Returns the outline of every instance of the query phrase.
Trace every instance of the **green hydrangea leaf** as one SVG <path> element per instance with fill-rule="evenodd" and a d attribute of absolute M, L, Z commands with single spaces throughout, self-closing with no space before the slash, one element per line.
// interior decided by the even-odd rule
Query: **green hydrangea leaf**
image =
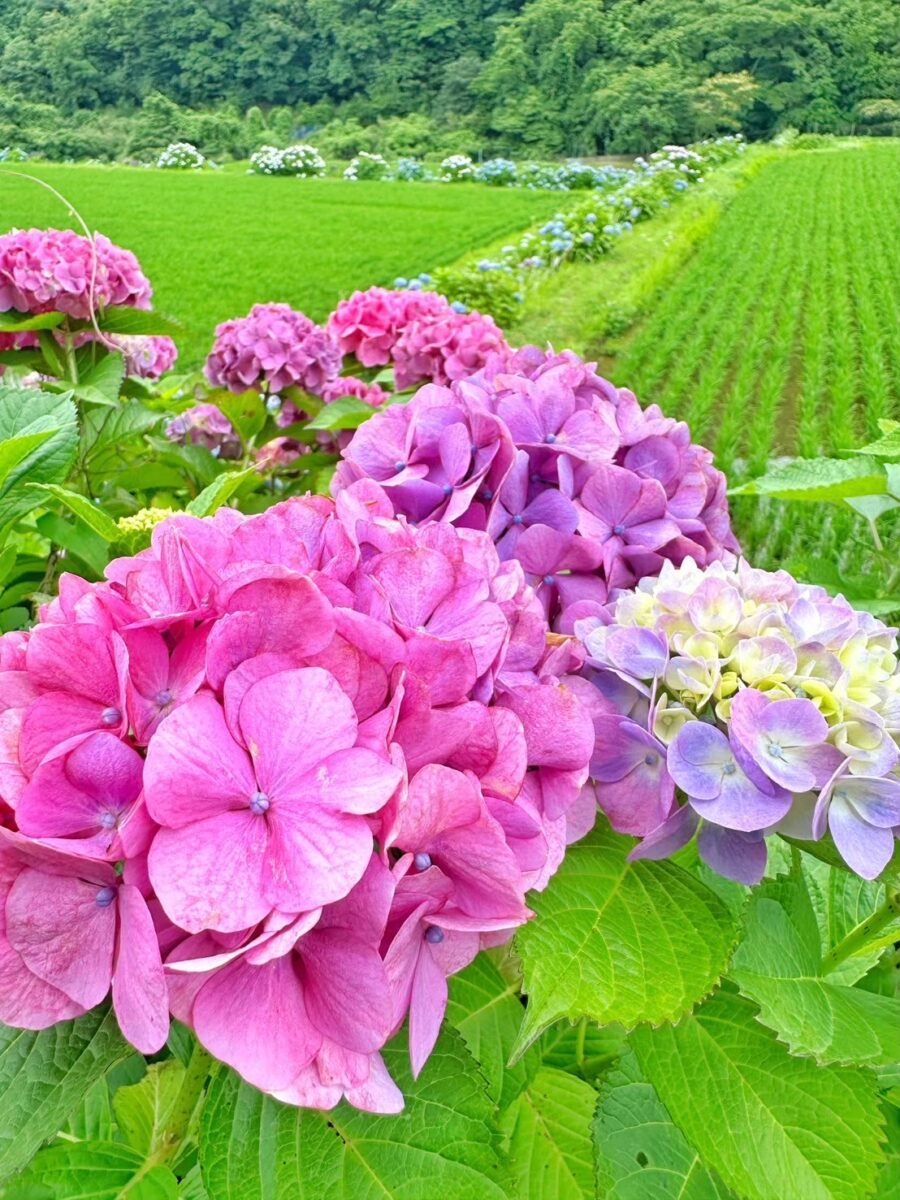
<path fill-rule="evenodd" d="M 161 1165 L 150 1166 L 141 1154 L 128 1147 L 114 1142 L 88 1141 L 53 1145 L 40 1151 L 21 1175 L 17 1177 L 4 1194 L 4 1200 L 176 1200 L 178 1189 L 176 1177 L 169 1168 Z"/>
<path fill-rule="evenodd" d="M 817 921 L 803 877 L 798 874 L 765 883 L 752 897 L 746 915 L 744 936 L 735 953 L 730 973 L 740 990 L 760 1007 L 760 1020 L 777 1034 L 793 1054 L 813 1056 L 819 1063 L 851 1063 L 861 1065 L 886 1065 L 900 1060 L 900 1000 L 829 981 L 824 975 Z"/>
<path fill-rule="evenodd" d="M 716 1171 L 725 1184 L 747 1200 L 860 1200 L 872 1195 L 880 1162 L 881 1117 L 874 1074 L 858 1068 L 820 1067 L 809 1059 L 793 1057 L 758 1020 L 758 1008 L 748 999 L 722 990 L 674 1027 L 640 1028 L 629 1036 L 640 1066 L 675 1123 L 709 1168 Z"/>
<path fill-rule="evenodd" d="M 604 1082 L 593 1126 L 593 1133 L 597 1167 L 597 1194 L 608 1200 L 729 1200 L 734 1196 L 703 1163 L 671 1119 L 653 1087 L 643 1076 L 634 1054 L 628 1051 Z"/>
<path fill-rule="evenodd" d="M 402 1038 L 385 1049 L 385 1062 L 407 1099 L 404 1111 L 396 1116 L 378 1116 L 358 1111 L 343 1103 L 330 1112 L 295 1109 L 263 1095 L 223 1067 L 211 1084 L 200 1126 L 200 1161 L 206 1190 L 218 1200 L 271 1200 L 275 1197 L 309 1196 L 319 1200 L 425 1200 L 426 1196 L 451 1200 L 504 1200 L 493 1108 L 475 1062 L 455 1034 L 446 1030 L 417 1082 L 411 1079 Z"/>
<path fill-rule="evenodd" d="M 516 943 L 524 968 L 524 988 L 529 1000 L 516 1050 L 526 1048 L 542 1031 L 559 1019 L 577 1020 L 584 1017 L 601 1024 L 618 1023 L 629 1029 L 640 1023 L 675 1020 L 712 989 L 725 969 L 735 937 L 737 923 L 722 900 L 698 878 L 672 862 L 627 862 L 627 854 L 634 842 L 603 827 L 572 847 L 546 891 L 529 899 L 537 918 L 520 929 Z"/>
<path fill-rule="evenodd" d="M 113 1065 L 127 1057 L 131 1050 L 122 1037 L 112 1014 L 94 1010 L 75 1021 L 65 1022 L 38 1033 L 0 1026 L 0 1180 L 7 1178 L 26 1163 L 44 1141 L 55 1135 L 81 1103 L 94 1082 L 106 1074 Z"/>
<path fill-rule="evenodd" d="M 503 1110 L 523 1091 L 540 1066 L 541 1056 L 535 1047 L 511 1067 L 508 1062 L 520 1027 L 523 1012 L 518 983 L 506 980 L 487 954 L 481 954 L 463 971 L 449 980 L 450 995 L 446 1019 L 462 1036 L 470 1053 L 478 1063 L 487 1082 L 489 1095 Z"/>
<path fill-rule="evenodd" d="M 501 1116 L 501 1127 L 508 1137 L 504 1158 L 510 1174 L 509 1193 L 513 1200 L 594 1200 L 594 1167 L 591 1137 L 591 1122 L 598 1095 L 591 1085 L 575 1075 L 552 1067 L 542 1067 L 515 1101 Z"/>

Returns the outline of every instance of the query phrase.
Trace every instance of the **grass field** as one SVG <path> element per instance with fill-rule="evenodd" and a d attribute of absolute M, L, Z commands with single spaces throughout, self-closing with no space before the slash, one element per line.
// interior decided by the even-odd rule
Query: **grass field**
<path fill-rule="evenodd" d="M 253 302 L 275 300 L 290 302 L 320 320 L 351 290 L 444 265 L 558 210 L 560 200 L 554 193 L 491 189 L 481 185 L 395 184 L 257 177 L 227 173 L 196 174 L 120 168 L 28 164 L 27 171 L 54 186 L 77 208 L 89 227 L 134 250 L 154 286 L 156 307 L 184 323 L 181 365 L 196 365 L 207 352 L 216 322 L 245 313 Z M 74 224 L 59 201 L 45 189 L 0 169 L 0 228 Z"/>
<path fill-rule="evenodd" d="M 878 433 L 877 420 L 900 415 L 900 144 L 894 142 L 823 152 L 789 154 L 769 163 L 740 191 L 688 262 L 659 293 L 644 320 L 601 363 L 615 381 L 690 423 L 695 439 L 710 446 L 734 483 L 763 472 L 772 458 L 787 454 L 814 456 L 850 448 Z M 735 517 L 746 551 L 772 567 L 798 557 L 837 556 L 848 570 L 862 568 L 852 517 L 837 510 L 824 524 L 821 512 L 746 499 L 736 503 Z"/>

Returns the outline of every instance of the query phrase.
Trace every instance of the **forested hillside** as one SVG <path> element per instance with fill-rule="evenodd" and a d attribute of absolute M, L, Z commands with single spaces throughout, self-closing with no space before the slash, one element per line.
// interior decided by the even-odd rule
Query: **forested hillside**
<path fill-rule="evenodd" d="M 413 150 L 421 140 L 453 148 L 544 154 L 639 151 L 666 139 L 689 140 L 741 126 L 751 137 L 764 137 L 789 124 L 803 130 L 892 132 L 900 111 L 900 7 L 889 0 L 414 0 L 5 0 L 0 6 L 0 146 L 24 123 L 22 100 L 64 111 L 110 109 L 130 114 L 152 96 L 157 125 L 166 103 L 240 116 L 255 105 L 283 136 L 322 131 L 336 153 L 384 146 L 384 132 L 359 132 L 377 121 L 407 119 L 399 140 Z M 32 109 L 29 123 L 50 122 L 49 114 Z"/>

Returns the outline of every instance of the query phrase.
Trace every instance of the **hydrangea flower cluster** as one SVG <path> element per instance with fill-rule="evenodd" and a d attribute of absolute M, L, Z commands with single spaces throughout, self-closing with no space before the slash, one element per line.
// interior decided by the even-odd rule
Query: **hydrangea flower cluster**
<path fill-rule="evenodd" d="M 298 143 L 283 149 L 265 144 L 251 155 L 248 173 L 315 178 L 324 176 L 326 168 L 325 160 L 314 146 L 303 143 Z"/>
<path fill-rule="evenodd" d="M 688 559 L 677 567 L 667 562 L 657 579 L 645 579 L 612 602 L 604 615 L 575 622 L 588 656 L 587 676 L 596 684 L 596 746 L 591 768 L 599 804 L 617 830 L 642 837 L 631 858 L 664 858 L 688 842 L 698 830 L 698 852 L 712 869 L 748 885 L 760 881 L 767 865 L 766 835 L 775 831 L 816 841 L 829 832 L 844 862 L 864 879 L 875 879 L 893 855 L 895 829 L 900 829 L 900 683 L 896 631 L 819 587 L 800 585 L 789 574 L 715 563 L 704 570 Z"/>
<path fill-rule="evenodd" d="M 137 336 L 111 335 L 109 340 L 123 352 L 127 376 L 156 380 L 173 368 L 178 356 L 178 350 L 173 340 L 166 336 Z"/>
<path fill-rule="evenodd" d="M 152 290 L 133 253 L 114 244 L 101 233 L 88 238 L 68 230 L 30 229 L 13 231 L 0 237 L 0 312 L 11 310 L 35 314 L 58 311 L 76 319 L 89 320 L 93 311 L 113 305 L 150 309 Z"/>
<path fill-rule="evenodd" d="M 413 157 L 401 156 L 398 160 L 393 173 L 393 179 L 405 182 L 413 182 L 427 180 L 433 178 L 432 174 L 422 161 Z"/>
<path fill-rule="evenodd" d="M 157 167 L 163 169 L 201 169 L 207 165 L 207 159 L 192 143 L 181 141 L 172 143 L 161 152 L 156 162 Z"/>
<path fill-rule="evenodd" d="M 397 1112 L 404 1102 L 379 1053 L 408 1016 L 412 1069 L 418 1074 L 437 1038 L 447 997 L 446 978 L 529 918 L 526 890 L 546 884 L 571 840 L 589 829 L 596 808 L 585 784 L 594 737 L 590 715 L 566 680 L 581 663 L 574 640 L 551 646 L 538 602 L 515 563 L 502 563 L 487 536 L 438 524 L 417 529 L 396 518 L 385 492 L 365 481 L 333 501 L 315 495 L 288 501 L 252 518 L 227 508 L 205 521 L 182 513 L 154 525 L 150 548 L 111 563 L 99 585 L 66 575 L 36 628 L 0 638 L 3 752 L 0 764 L 1 1020 L 36 1029 L 89 1010 L 109 994 L 125 1036 L 144 1054 L 161 1048 L 171 1012 L 194 1029 L 202 1044 L 255 1085 L 289 1103 L 330 1109 L 342 1098 L 374 1112 Z"/>
<path fill-rule="evenodd" d="M 353 354 L 364 367 L 382 366 L 393 362 L 396 385 L 401 391 L 425 381 L 443 384 L 465 378 L 494 361 L 504 361 L 511 353 L 502 333 L 492 319 L 477 312 L 459 311 L 444 297 L 433 292 L 390 290 L 374 287 L 341 302 L 329 318 L 327 327 L 344 354 Z"/>
<path fill-rule="evenodd" d="M 229 320 L 217 326 L 215 341 L 204 368 L 207 379 L 214 385 L 239 393 L 253 388 L 265 393 L 279 393 L 288 387 L 298 387 L 317 396 L 338 375 L 341 365 L 341 352 L 332 336 L 303 313 L 283 303 L 255 304 L 247 317 Z"/>
<path fill-rule="evenodd" d="M 396 507 L 414 522 L 449 522 L 489 532 L 503 560 L 520 561 L 553 626 L 569 631 L 576 616 L 598 611 L 612 592 L 658 574 L 666 560 L 678 563 L 689 557 L 703 564 L 732 556 L 738 549 L 730 524 L 724 475 L 713 467 L 710 451 L 692 443 L 687 425 L 665 417 L 656 405 L 643 410 L 631 392 L 616 388 L 571 352 L 556 355 L 528 347 L 451 387 L 423 387 L 407 404 L 392 406 L 365 422 L 344 450 L 334 481 L 336 492 L 362 478 L 372 478 L 390 491 Z"/>
<path fill-rule="evenodd" d="M 242 452 L 241 440 L 228 417 L 215 405 L 210 403 L 202 403 L 193 406 L 167 420 L 164 429 L 168 439 L 186 445 L 198 445 L 207 449 L 216 457 L 224 459 L 239 459 Z"/>
<path fill-rule="evenodd" d="M 362 151 L 353 158 L 343 173 L 345 179 L 350 181 L 367 180 L 381 181 L 390 178 L 391 172 L 389 164 L 381 154 Z"/>
<path fill-rule="evenodd" d="M 449 182 L 471 181 L 475 175 L 475 166 L 470 156 L 465 154 L 454 154 L 444 158 L 440 164 L 440 182 Z"/>

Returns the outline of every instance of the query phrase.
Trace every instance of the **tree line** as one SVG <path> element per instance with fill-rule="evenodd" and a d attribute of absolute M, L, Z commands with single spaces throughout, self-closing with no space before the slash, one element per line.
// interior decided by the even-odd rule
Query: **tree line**
<path fill-rule="evenodd" d="M 39 129 L 77 142 L 95 136 L 101 157 L 140 152 L 147 139 L 206 119 L 206 136 L 226 153 L 243 153 L 243 141 L 264 132 L 281 139 L 310 135 L 335 155 L 399 145 L 408 152 L 438 149 L 539 156 L 643 151 L 666 140 L 688 141 L 742 127 L 750 137 L 767 137 L 787 126 L 814 132 L 900 132 L 900 8 L 891 0 L 5 0 L 0 7 L 0 145 Z"/>

